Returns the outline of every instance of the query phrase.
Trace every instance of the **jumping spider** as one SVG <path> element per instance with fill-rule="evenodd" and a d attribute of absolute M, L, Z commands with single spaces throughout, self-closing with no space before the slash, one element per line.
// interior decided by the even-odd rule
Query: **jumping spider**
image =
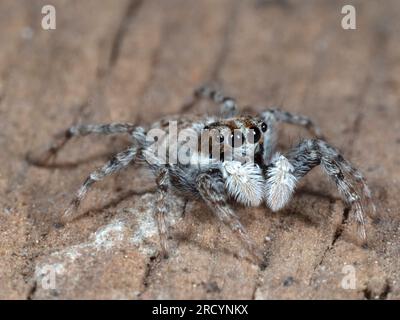
<path fill-rule="evenodd" d="M 371 214 L 375 212 L 370 191 L 361 173 L 355 168 L 333 147 L 323 140 L 319 129 L 309 118 L 276 109 L 269 109 L 253 117 L 238 115 L 235 100 L 205 86 L 195 91 L 192 101 L 192 105 L 202 98 L 210 99 L 221 106 L 220 116 L 193 117 L 170 117 L 162 119 L 146 129 L 130 123 L 116 123 L 95 125 L 79 125 L 73 126 L 64 131 L 46 151 L 31 161 L 44 166 L 71 138 L 93 134 L 129 134 L 133 143 L 124 151 L 117 154 L 103 166 L 89 175 L 77 192 L 64 216 L 67 220 L 77 208 L 93 184 L 137 161 L 147 165 L 154 172 L 158 189 L 158 195 L 155 207 L 155 215 L 158 226 L 162 251 L 165 257 L 168 251 L 167 247 L 168 229 L 165 218 L 168 208 L 166 198 L 169 192 L 173 191 L 188 199 L 202 199 L 219 219 L 237 234 L 249 251 L 259 262 L 263 262 L 263 256 L 245 230 L 232 208 L 231 203 L 236 202 L 248 206 L 257 206 L 264 202 L 273 211 L 280 210 L 288 203 L 292 196 L 298 181 L 317 165 L 321 165 L 326 174 L 334 181 L 346 205 L 353 208 L 352 212 L 358 227 L 358 235 L 362 241 L 366 241 L 365 220 L 365 208 L 369 207 Z M 240 162 L 222 153 L 221 157 L 212 161 L 200 161 L 202 165 L 164 163 L 150 152 L 156 141 L 149 141 L 146 135 L 152 127 L 168 131 L 168 123 L 175 119 L 179 130 L 191 128 L 199 137 L 206 128 L 229 133 L 221 136 L 215 143 L 225 147 L 229 145 L 234 155 L 254 154 L 252 158 L 242 157 Z M 316 138 L 304 140 L 284 154 L 275 153 L 276 127 L 279 121 L 306 127 Z M 195 156 L 203 160 L 212 158 L 209 149 L 199 150 Z M 178 153 L 183 146 L 178 143 Z"/>

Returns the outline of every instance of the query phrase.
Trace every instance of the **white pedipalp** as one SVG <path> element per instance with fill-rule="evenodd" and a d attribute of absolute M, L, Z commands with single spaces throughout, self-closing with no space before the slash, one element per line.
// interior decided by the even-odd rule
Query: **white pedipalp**
<path fill-rule="evenodd" d="M 238 161 L 225 161 L 222 165 L 222 170 L 225 181 L 225 187 L 228 194 L 238 202 L 248 206 L 259 206 L 263 200 L 265 182 L 261 170 L 258 165 L 250 162 L 243 164 Z"/>
<path fill-rule="evenodd" d="M 286 157 L 277 153 L 272 160 L 273 166 L 270 167 L 267 172 L 267 178 L 266 193 L 265 195 L 267 204 L 273 211 L 277 211 L 283 208 L 287 204 L 291 197 L 294 191 L 296 185 L 297 179 L 293 174 L 294 169 L 292 165 Z"/>

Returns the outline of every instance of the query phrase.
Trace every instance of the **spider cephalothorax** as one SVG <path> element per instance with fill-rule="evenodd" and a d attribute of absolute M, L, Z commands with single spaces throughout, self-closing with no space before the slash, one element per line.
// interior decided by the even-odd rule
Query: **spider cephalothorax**
<path fill-rule="evenodd" d="M 264 134 L 267 130 L 267 124 L 260 119 L 248 117 L 236 117 L 214 122 L 207 125 L 203 128 L 206 132 L 211 131 L 210 136 L 215 139 L 211 139 L 211 143 L 208 143 L 209 149 L 209 154 L 213 157 L 212 147 L 215 145 L 219 145 L 220 160 L 235 160 L 245 162 L 249 161 L 256 156 L 260 156 L 262 152 L 262 147 L 264 140 Z"/>
<path fill-rule="evenodd" d="M 334 181 L 346 204 L 353 208 L 352 215 L 357 223 L 359 237 L 365 242 L 365 215 L 367 208 L 371 214 L 375 214 L 375 208 L 371 200 L 371 193 L 361 173 L 342 157 L 337 150 L 321 139 L 320 131 L 309 118 L 275 109 L 270 109 L 255 116 L 237 116 L 235 100 L 207 87 L 196 89 L 192 106 L 199 98 L 208 98 L 221 105 L 221 116 L 201 117 L 169 117 L 156 122 L 147 129 L 128 123 L 116 123 L 100 125 L 79 125 L 71 127 L 61 134 L 49 149 L 38 158 L 31 160 L 38 164 L 46 164 L 71 137 L 93 134 L 108 134 L 127 133 L 132 139 L 132 144 L 124 151 L 117 154 L 101 168 L 90 174 L 78 191 L 64 215 L 67 219 L 75 209 L 76 210 L 89 189 L 94 183 L 124 168 L 135 161 L 145 164 L 154 172 L 159 194 L 154 210 L 159 229 L 161 245 L 165 255 L 167 251 L 167 238 L 168 228 L 164 216 L 168 210 L 166 198 L 169 192 L 175 192 L 184 197 L 203 200 L 221 221 L 232 229 L 238 235 L 249 250 L 259 260 L 263 260 L 263 256 L 256 247 L 235 214 L 230 203 L 235 202 L 248 206 L 257 206 L 264 203 L 274 211 L 282 209 L 290 200 L 298 181 L 314 167 L 320 165 L 328 176 Z M 316 139 L 304 140 L 287 152 L 281 154 L 275 151 L 276 135 L 276 126 L 280 121 L 302 126 L 310 130 Z"/>

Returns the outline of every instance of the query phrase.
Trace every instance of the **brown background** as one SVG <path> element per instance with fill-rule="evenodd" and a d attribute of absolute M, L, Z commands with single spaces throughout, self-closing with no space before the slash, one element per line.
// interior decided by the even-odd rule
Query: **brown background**
<path fill-rule="evenodd" d="M 400 95 L 400 2 L 395 0 L 376 1 L 337 1 L 131 0 L 52 0 L 1 0 L 0 8 L 0 298 L 36 299 L 41 298 L 233 298 L 257 299 L 308 298 L 400 299 L 399 197 Z M 33 167 L 24 160 L 26 152 L 45 146 L 55 133 L 77 121 L 84 123 L 122 121 L 149 123 L 162 115 L 177 113 L 194 88 L 211 79 L 243 105 L 269 106 L 278 105 L 287 110 L 309 115 L 319 123 L 328 139 L 365 173 L 373 192 L 381 219 L 368 227 L 369 247 L 364 249 L 356 245 L 348 227 L 341 233 L 344 209 L 335 189 L 317 169 L 301 183 L 292 203 L 280 213 L 272 213 L 264 207 L 248 209 L 237 208 L 238 214 L 251 235 L 268 256 L 268 267 L 263 271 L 246 258 L 246 252 L 230 231 L 220 225 L 203 205 L 171 197 L 171 257 L 167 260 L 157 259 L 158 242 L 151 210 L 155 197 L 153 179 L 143 169 L 131 168 L 96 185 L 83 205 L 79 218 L 63 227 L 55 223 L 72 195 L 87 175 L 126 143 L 124 139 L 92 137 L 73 142 L 65 148 L 52 168 Z M 57 11 L 57 30 L 41 30 L 41 7 L 51 1 Z M 342 30 L 340 8 L 351 2 L 357 9 L 357 30 Z M 356 290 L 346 290 L 341 287 L 344 265 L 353 265 L 356 273 Z M 282 146 L 293 144 L 305 132 L 286 127 Z M 55 269 L 56 282 L 54 289 L 46 289 L 44 274 Z M 203 102 L 195 112 L 215 112 L 214 106 Z"/>

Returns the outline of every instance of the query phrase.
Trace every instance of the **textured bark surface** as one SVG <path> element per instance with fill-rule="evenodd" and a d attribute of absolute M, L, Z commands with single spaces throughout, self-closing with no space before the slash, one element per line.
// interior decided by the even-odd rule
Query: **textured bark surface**
<path fill-rule="evenodd" d="M 352 1 L 357 11 L 357 30 L 342 30 L 341 25 L 343 1 L 181 0 L 53 0 L 57 13 L 57 30 L 46 31 L 41 28 L 41 8 L 48 0 L 1 0 L 0 5 L 0 256 L 0 298 L 26 299 L 113 298 L 141 299 L 162 298 L 286 299 L 301 298 L 400 299 L 400 293 L 400 107 L 400 4 L 397 0 L 373 1 Z M 317 168 L 301 182 L 291 205 L 275 214 L 264 207 L 237 210 L 241 220 L 259 246 L 267 252 L 268 266 L 262 270 L 248 259 L 245 250 L 232 233 L 220 224 L 203 204 L 172 197 L 168 219 L 171 225 L 170 256 L 167 260 L 158 258 L 159 246 L 152 210 L 156 195 L 153 177 L 141 168 L 133 167 L 96 185 L 83 203 L 79 217 L 65 226 L 56 224 L 72 195 L 89 173 L 126 145 L 124 138 L 90 137 L 74 140 L 60 154 L 52 168 L 30 166 L 25 160 L 26 152 L 47 146 L 54 134 L 74 123 L 125 121 L 148 123 L 163 115 L 177 113 L 194 88 L 209 80 L 219 84 L 228 95 L 236 97 L 241 105 L 255 105 L 258 110 L 275 105 L 287 110 L 311 116 L 322 128 L 326 138 L 365 173 L 375 198 L 380 220 L 368 226 L 368 248 L 358 247 L 351 232 L 343 223 L 346 213 L 334 187 Z M 284 125 L 280 146 L 286 149 L 307 133 Z M 356 289 L 342 289 L 347 264 L 355 267 Z M 216 107 L 202 102 L 194 112 L 216 112 Z M 53 271 L 55 286 L 46 286 Z"/>

